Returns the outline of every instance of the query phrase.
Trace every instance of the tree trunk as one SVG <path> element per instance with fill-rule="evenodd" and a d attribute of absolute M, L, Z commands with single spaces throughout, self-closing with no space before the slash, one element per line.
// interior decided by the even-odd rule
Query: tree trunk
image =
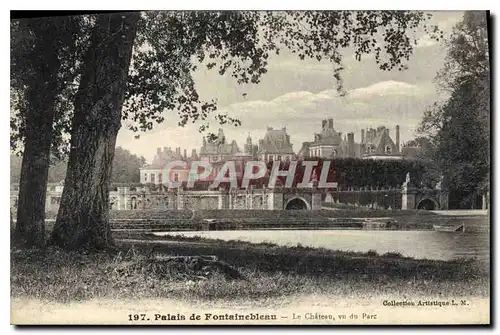
<path fill-rule="evenodd" d="M 50 162 L 50 153 L 53 130 L 52 126 L 55 113 L 55 103 L 58 92 L 58 74 L 60 67 L 58 56 L 58 46 L 57 41 L 54 37 L 54 32 L 60 28 L 54 20 L 41 19 L 30 23 L 30 28 L 36 36 L 32 65 L 34 70 L 33 78 L 26 92 L 26 115 L 24 147 L 20 181 L 19 196 L 17 211 L 16 226 L 14 234 L 14 243 L 25 246 L 42 246 L 45 241 L 45 203 L 48 173 Z"/>
<path fill-rule="evenodd" d="M 121 125 L 121 114 L 127 77 L 140 13 L 133 13 L 119 13 L 99 15 L 93 32 L 89 49 L 84 61 L 82 76 L 77 96 L 75 100 L 75 111 L 72 128 L 71 148 L 66 178 L 57 219 L 50 242 L 68 250 L 83 249 L 105 249 L 113 246 L 109 223 L 109 191 L 116 138 Z"/>

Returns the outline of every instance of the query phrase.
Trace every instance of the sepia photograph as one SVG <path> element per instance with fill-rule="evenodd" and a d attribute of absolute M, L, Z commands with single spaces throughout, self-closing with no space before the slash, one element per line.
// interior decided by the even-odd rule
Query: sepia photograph
<path fill-rule="evenodd" d="M 489 11 L 353 10 L 174 10 L 112 11 L 10 11 L 10 325 L 120 325 L 163 326 L 196 325 L 224 326 L 319 325 L 341 326 L 374 325 L 491 325 L 491 45 L 492 18 Z"/>

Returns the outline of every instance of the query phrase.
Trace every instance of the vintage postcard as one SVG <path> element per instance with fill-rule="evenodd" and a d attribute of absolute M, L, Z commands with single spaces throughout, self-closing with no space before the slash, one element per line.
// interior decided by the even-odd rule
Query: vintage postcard
<path fill-rule="evenodd" d="M 39 14 L 12 11 L 10 23 L 10 141 L 11 324 L 16 325 L 400 325 L 490 325 L 490 319 L 490 28 L 489 11 L 150 11 Z"/>

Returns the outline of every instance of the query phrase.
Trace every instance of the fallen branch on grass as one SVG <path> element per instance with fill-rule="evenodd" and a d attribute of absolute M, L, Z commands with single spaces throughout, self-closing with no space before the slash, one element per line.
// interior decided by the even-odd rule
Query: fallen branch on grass
<path fill-rule="evenodd" d="M 125 277 L 139 273 L 161 278 L 191 280 L 202 279 L 207 279 L 216 273 L 222 274 L 227 280 L 246 279 L 238 270 L 226 263 L 218 260 L 216 256 L 157 256 L 134 260 L 119 263 L 113 271 L 118 277 Z"/>

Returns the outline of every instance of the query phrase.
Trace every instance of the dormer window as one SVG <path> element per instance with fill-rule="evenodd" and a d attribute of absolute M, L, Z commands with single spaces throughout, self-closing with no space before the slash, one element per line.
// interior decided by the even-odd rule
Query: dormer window
<path fill-rule="evenodd" d="M 371 145 L 367 145 L 366 149 L 366 153 L 370 154 L 371 152 L 372 154 L 372 146 Z"/>
<path fill-rule="evenodd" d="M 386 146 L 385 147 L 385 154 L 386 154 L 390 155 L 392 152 L 392 148 L 388 145 Z"/>

